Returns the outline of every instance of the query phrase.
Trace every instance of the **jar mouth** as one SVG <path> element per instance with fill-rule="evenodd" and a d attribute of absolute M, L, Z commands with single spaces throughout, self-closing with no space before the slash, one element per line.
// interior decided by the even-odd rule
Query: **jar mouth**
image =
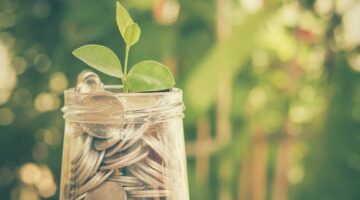
<path fill-rule="evenodd" d="M 98 91 L 85 93 L 75 92 L 75 88 L 70 88 L 64 92 L 65 104 L 62 110 L 64 113 L 64 118 L 69 121 L 93 124 L 135 124 L 149 122 L 156 122 L 165 121 L 170 118 L 177 117 L 183 117 L 183 111 L 185 108 L 182 99 L 182 90 L 177 88 L 172 88 L 171 91 L 143 93 L 119 93 L 123 90 L 121 85 L 108 85 L 104 87 L 105 91 Z"/>
<path fill-rule="evenodd" d="M 126 93 L 122 92 L 123 88 L 123 85 L 105 85 L 104 87 L 105 91 L 112 93 L 112 95 L 114 95 L 120 97 L 143 97 L 160 96 L 173 95 L 177 95 L 182 94 L 182 90 L 178 88 L 171 88 L 170 91 L 164 91 L 144 92 L 132 92 Z M 87 93 L 75 92 L 75 88 L 70 88 L 64 91 L 65 96 L 66 95 L 89 95 L 92 93 Z"/>

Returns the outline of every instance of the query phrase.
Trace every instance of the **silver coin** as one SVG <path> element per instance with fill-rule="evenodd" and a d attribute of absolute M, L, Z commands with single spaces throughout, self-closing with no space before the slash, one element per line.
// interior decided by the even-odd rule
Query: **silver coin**
<path fill-rule="evenodd" d="M 164 174 L 166 170 L 164 166 L 159 164 L 160 163 L 158 163 L 147 157 L 147 158 L 144 159 L 144 160 L 148 165 L 150 167 L 156 170 L 160 173 Z"/>
<path fill-rule="evenodd" d="M 83 128 L 81 127 L 79 123 L 75 122 L 70 122 L 66 127 L 66 133 L 71 135 L 75 137 L 81 136 L 84 132 Z"/>
<path fill-rule="evenodd" d="M 94 189 L 88 192 L 85 199 L 86 200 L 126 200 L 127 198 L 126 193 L 124 189 L 121 184 L 120 184 L 116 182 L 106 181 Z"/>
<path fill-rule="evenodd" d="M 75 89 L 76 92 L 87 93 L 102 90 L 104 86 L 100 79 L 98 75 L 90 71 L 85 71 L 79 74 L 77 82 Z"/>
<path fill-rule="evenodd" d="M 126 155 L 121 159 L 117 162 L 107 165 L 101 166 L 100 169 L 101 170 L 116 169 L 131 165 L 143 159 L 148 155 L 148 151 L 142 153 L 138 151 L 135 151 L 135 153 L 133 152 Z"/>
<path fill-rule="evenodd" d="M 130 194 L 132 198 L 147 198 L 164 197 L 169 195 L 170 193 L 170 191 L 168 190 L 137 190 L 135 191 L 130 191 L 129 194 Z"/>
<path fill-rule="evenodd" d="M 95 149 L 97 149 L 99 151 L 103 151 L 111 147 L 121 140 L 122 138 L 121 136 L 117 137 L 115 135 L 115 137 L 108 139 L 98 139 L 98 138 L 94 140 L 94 145 Z"/>
<path fill-rule="evenodd" d="M 89 180 L 83 185 L 76 190 L 76 194 L 79 196 L 83 195 L 84 193 L 89 191 L 97 187 L 98 186 L 108 178 L 114 171 L 115 170 L 111 170 L 107 171 L 101 171 L 96 174 Z"/>
<path fill-rule="evenodd" d="M 93 137 L 103 139 L 107 139 L 120 136 L 122 132 L 124 120 L 124 108 L 120 100 L 116 96 L 109 92 L 104 91 L 100 91 L 84 95 L 77 103 L 82 109 L 77 113 L 77 117 L 83 130 Z"/>
<path fill-rule="evenodd" d="M 99 153 L 98 152 L 94 150 L 90 150 L 90 152 L 88 158 L 84 159 L 84 163 L 78 168 L 77 173 L 78 173 L 77 182 L 81 185 L 87 180 L 94 169 L 96 169 L 96 163 L 98 159 L 99 155 Z"/>
<path fill-rule="evenodd" d="M 146 187 L 142 185 L 138 186 L 124 186 L 124 190 L 127 191 L 131 191 L 142 190 L 146 189 Z"/>
<path fill-rule="evenodd" d="M 85 135 L 81 139 L 86 138 L 83 140 L 85 140 L 82 144 L 78 153 L 72 161 L 71 164 L 72 164 L 71 169 L 71 180 L 75 186 L 73 187 L 78 186 L 79 183 L 80 185 L 79 178 L 79 173 L 85 169 L 83 168 L 86 168 L 87 164 L 86 166 L 87 159 L 91 150 L 91 145 L 92 137 Z"/>
<path fill-rule="evenodd" d="M 162 182 L 164 182 L 165 176 L 164 174 L 159 172 L 156 170 L 155 170 L 151 167 L 145 163 L 143 162 L 138 162 L 136 165 L 136 167 L 140 168 L 141 170 L 157 179 L 158 180 Z"/>
<path fill-rule="evenodd" d="M 125 153 L 120 153 L 116 154 L 109 158 L 104 159 L 103 163 L 106 164 L 111 164 L 121 162 L 126 162 L 134 158 L 140 154 L 142 152 L 143 148 L 141 145 L 137 145 L 139 146 L 133 148 L 133 150 Z"/>
<path fill-rule="evenodd" d="M 144 172 L 140 169 L 134 166 L 132 166 L 127 169 L 132 173 L 132 174 L 144 182 L 150 185 L 155 188 L 165 188 L 165 184 L 162 182 Z"/>
<path fill-rule="evenodd" d="M 138 140 L 141 138 L 143 132 L 142 130 L 144 129 L 135 130 L 135 126 L 133 125 L 129 125 L 131 126 L 126 127 L 124 131 L 125 137 L 113 148 L 112 149 L 108 149 L 108 151 L 106 151 L 105 158 L 106 158 L 110 157 L 116 153 L 121 151 L 125 149 L 124 146 L 130 142 L 133 144 Z M 129 147 L 128 145 L 127 149 Z"/>
<path fill-rule="evenodd" d="M 87 194 L 87 193 L 82 194 L 84 195 L 79 196 L 73 200 L 81 200 L 85 199 L 85 198 Z"/>
<path fill-rule="evenodd" d="M 102 120 L 110 118 L 111 117 L 99 114 L 97 117 L 99 118 L 97 123 L 87 123 L 89 122 L 82 123 L 80 124 L 84 131 L 88 134 L 96 138 L 105 139 L 110 139 L 117 136 L 122 134 L 122 125 L 107 125 L 99 122 Z M 93 117 L 92 119 L 87 119 L 96 121 Z"/>
<path fill-rule="evenodd" d="M 85 141 L 81 146 L 80 150 L 74 158 L 71 163 L 74 165 L 74 164 L 78 163 L 80 159 L 82 159 L 86 156 L 87 156 L 90 150 L 92 139 L 92 137 L 85 135 L 84 138 L 85 136 Z"/>
<path fill-rule="evenodd" d="M 164 160 L 170 160 L 171 158 L 171 157 L 168 152 L 168 149 L 160 142 L 155 138 L 151 136 L 146 135 L 143 137 L 143 141 L 152 149 Z"/>
<path fill-rule="evenodd" d="M 99 154 L 96 164 L 95 162 L 95 166 L 93 168 L 92 173 L 91 171 L 90 176 L 93 176 L 95 174 L 99 167 L 104 157 L 105 153 L 105 151 L 103 151 Z"/>
<path fill-rule="evenodd" d="M 133 176 L 113 176 L 113 175 L 107 180 L 112 181 L 113 181 L 121 183 L 124 187 L 127 186 L 141 186 L 142 184 L 142 182 L 137 178 Z"/>
<path fill-rule="evenodd" d="M 130 134 L 129 133 L 130 137 L 130 138 L 127 144 L 126 144 L 117 151 L 122 151 L 127 149 L 132 146 L 142 137 L 148 126 L 149 125 L 145 124 L 143 125 L 136 131 L 134 135 Z"/>

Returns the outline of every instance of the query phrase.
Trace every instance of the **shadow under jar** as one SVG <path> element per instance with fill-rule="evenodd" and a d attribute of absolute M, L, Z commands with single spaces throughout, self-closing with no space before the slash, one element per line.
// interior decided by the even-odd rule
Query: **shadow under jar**
<path fill-rule="evenodd" d="M 121 86 L 105 86 L 105 90 L 87 93 L 75 92 L 73 88 L 65 91 L 65 105 L 63 109 L 65 121 L 65 130 L 62 165 L 60 200 L 126 200 L 136 199 L 157 200 L 189 200 L 186 166 L 185 148 L 182 117 L 184 109 L 181 90 L 175 88 L 168 92 L 142 93 L 119 93 Z"/>

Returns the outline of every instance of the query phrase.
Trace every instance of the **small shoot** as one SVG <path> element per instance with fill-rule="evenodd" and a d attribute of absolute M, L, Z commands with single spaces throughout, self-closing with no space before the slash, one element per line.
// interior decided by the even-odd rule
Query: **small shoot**
<path fill-rule="evenodd" d="M 116 20 L 121 35 L 126 44 L 125 49 L 125 60 L 123 66 L 123 68 L 120 60 L 112 50 L 104 46 L 92 44 L 83 46 L 78 48 L 73 51 L 73 55 L 85 63 L 97 70 L 111 76 L 116 77 L 121 79 L 124 87 L 124 92 L 144 92 L 165 90 L 174 86 L 175 84 L 174 78 L 170 70 L 164 65 L 156 61 L 150 60 L 142 61 L 132 66 L 128 73 L 128 60 L 131 47 L 139 41 L 141 34 L 141 30 L 138 24 L 135 23 L 125 8 L 118 2 L 116 4 Z"/>

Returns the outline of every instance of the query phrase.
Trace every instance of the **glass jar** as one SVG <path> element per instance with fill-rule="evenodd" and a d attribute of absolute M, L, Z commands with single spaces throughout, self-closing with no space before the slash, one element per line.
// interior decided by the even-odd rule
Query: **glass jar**
<path fill-rule="evenodd" d="M 118 200 L 145 199 L 150 200 L 154 199 L 185 200 L 189 199 L 186 166 L 186 161 L 183 128 L 183 109 L 182 92 L 179 88 L 166 92 L 144 93 L 119 93 L 121 86 L 105 86 L 105 90 L 101 91 L 85 93 L 75 92 L 73 88 L 65 91 L 65 105 L 63 109 L 65 121 L 65 130 L 62 165 L 60 200 L 76 200 L 80 199 L 93 200 Z"/>

